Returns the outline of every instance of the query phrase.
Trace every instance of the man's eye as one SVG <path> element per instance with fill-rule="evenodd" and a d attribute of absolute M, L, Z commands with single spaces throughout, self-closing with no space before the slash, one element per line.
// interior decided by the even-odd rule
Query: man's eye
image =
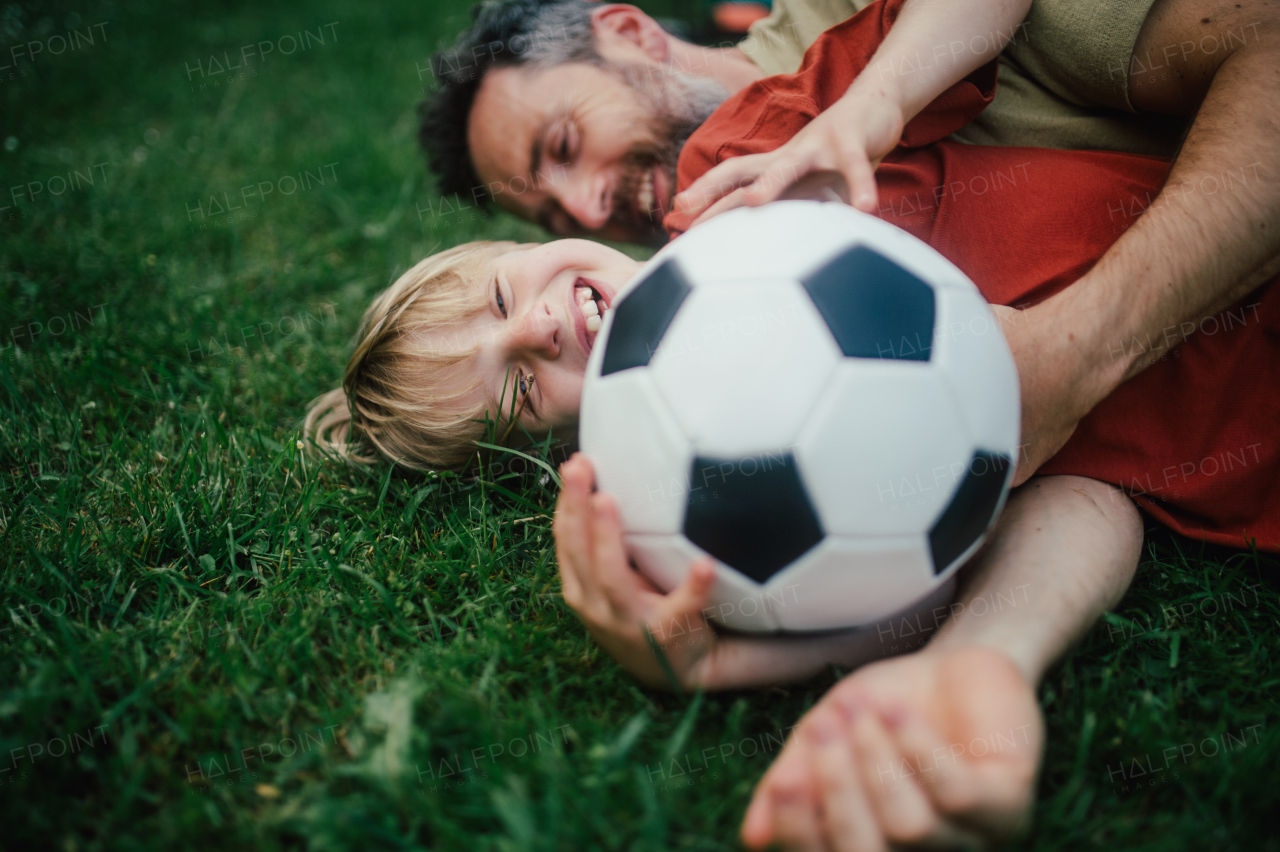
<path fill-rule="evenodd" d="M 572 125 L 566 125 L 561 130 L 558 137 L 552 146 L 557 160 L 563 164 L 569 163 L 573 155 L 574 143 L 574 129 Z"/>

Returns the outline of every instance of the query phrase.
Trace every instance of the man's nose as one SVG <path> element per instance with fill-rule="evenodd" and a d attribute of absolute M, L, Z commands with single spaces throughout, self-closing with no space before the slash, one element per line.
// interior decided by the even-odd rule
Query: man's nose
<path fill-rule="evenodd" d="M 594 174 L 575 176 L 563 188 L 560 201 L 566 212 L 576 220 L 584 231 L 596 231 L 604 227 L 612 215 L 612 188 L 607 172 L 599 171 Z"/>
<path fill-rule="evenodd" d="M 513 352 L 534 355 L 548 359 L 554 359 L 559 355 L 561 340 L 561 332 L 560 323 L 552 313 L 550 307 L 545 303 L 540 303 L 515 318 L 509 326 L 508 346 Z"/>

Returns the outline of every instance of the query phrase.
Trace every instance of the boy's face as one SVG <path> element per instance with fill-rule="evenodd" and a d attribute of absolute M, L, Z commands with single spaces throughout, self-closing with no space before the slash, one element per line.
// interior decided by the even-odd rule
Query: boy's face
<path fill-rule="evenodd" d="M 519 421 L 535 435 L 554 430 L 558 436 L 576 425 L 587 361 L 596 337 L 591 313 L 607 311 L 621 288 L 641 265 L 604 245 L 584 240 L 561 240 L 503 254 L 488 263 L 473 285 L 483 289 L 487 307 L 461 328 L 439 332 L 451 338 L 449 345 L 476 346 L 475 356 L 463 362 L 451 379 L 465 383 L 478 374 L 482 388 L 462 400 L 468 407 L 481 402 L 496 411 L 500 398 L 504 415 L 510 415 L 513 387 L 517 393 L 516 409 L 526 392 L 528 397 Z"/>

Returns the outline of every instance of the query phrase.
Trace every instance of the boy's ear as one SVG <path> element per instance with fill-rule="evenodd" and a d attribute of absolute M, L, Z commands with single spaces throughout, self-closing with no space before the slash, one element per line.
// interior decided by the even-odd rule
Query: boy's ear
<path fill-rule="evenodd" d="M 634 6 L 623 4 L 604 4 L 592 12 L 592 25 L 598 53 L 607 60 L 630 57 L 634 57 L 637 52 L 655 62 L 666 62 L 670 52 L 669 35 L 653 18 Z"/>

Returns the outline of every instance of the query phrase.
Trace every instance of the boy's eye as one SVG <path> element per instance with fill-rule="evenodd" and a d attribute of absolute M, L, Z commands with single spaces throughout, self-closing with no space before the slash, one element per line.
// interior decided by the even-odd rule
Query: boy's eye
<path fill-rule="evenodd" d="M 522 401 L 522 406 L 527 406 L 531 414 L 537 416 L 534 406 L 531 393 L 535 382 L 535 376 L 531 374 L 528 375 L 521 373 L 518 379 L 518 388 Z"/>

